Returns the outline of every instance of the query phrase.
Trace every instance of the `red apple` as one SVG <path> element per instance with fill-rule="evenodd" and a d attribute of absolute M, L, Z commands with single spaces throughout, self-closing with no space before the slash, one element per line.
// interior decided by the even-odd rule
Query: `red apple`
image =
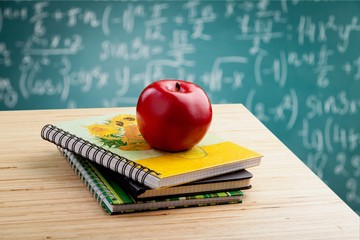
<path fill-rule="evenodd" d="M 206 133 L 210 125 L 212 118 L 212 107 L 209 98 L 202 88 L 193 83 L 181 80 L 159 80 L 148 85 L 141 93 L 137 102 L 136 113 L 139 130 L 145 140 L 154 148 L 165 151 L 172 152 L 187 150 L 199 143 Z"/>

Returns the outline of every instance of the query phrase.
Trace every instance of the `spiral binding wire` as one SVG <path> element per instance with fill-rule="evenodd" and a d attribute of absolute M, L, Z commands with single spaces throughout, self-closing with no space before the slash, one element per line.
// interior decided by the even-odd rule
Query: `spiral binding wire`
<path fill-rule="evenodd" d="M 103 149 L 92 143 L 88 141 L 78 137 L 51 124 L 46 124 L 43 128 L 41 132 L 41 136 L 43 139 L 53 143 L 63 148 L 80 155 L 86 158 L 94 161 L 101 165 L 111 169 L 123 175 L 133 179 L 143 184 L 149 174 L 161 175 L 157 172 L 116 154 L 110 151 Z M 116 160 L 114 168 L 111 168 L 111 163 L 114 159 Z M 104 163 L 106 155 L 109 158 L 106 163 Z M 143 176 L 139 180 L 141 172 L 144 172 Z M 85 145 L 87 148 L 84 153 L 84 149 Z M 127 170 L 130 166 L 130 169 L 127 174 Z M 77 146 L 79 151 L 75 151 Z M 72 144 L 69 143 L 73 140 Z M 64 138 L 68 138 L 64 141 Z M 90 153 L 94 150 L 94 153 Z M 99 156 L 97 155 L 102 154 Z"/>
<path fill-rule="evenodd" d="M 89 163 L 82 159 L 76 156 L 72 153 L 65 149 L 59 148 L 70 164 L 75 173 L 79 176 L 81 180 L 92 194 L 99 204 L 103 205 L 104 200 L 106 199 L 113 205 L 117 199 L 103 182 L 93 170 Z"/>

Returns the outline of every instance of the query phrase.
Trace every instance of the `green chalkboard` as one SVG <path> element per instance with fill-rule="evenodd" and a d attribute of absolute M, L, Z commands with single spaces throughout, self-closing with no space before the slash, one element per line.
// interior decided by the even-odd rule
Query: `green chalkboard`
<path fill-rule="evenodd" d="M 161 78 L 176 78 L 195 82 L 206 90 L 213 103 L 243 103 L 354 210 L 360 213 L 360 18 L 360 2 L 356 1 L 228 1 L 42 1 L 0 1 L 0 110 L 135 106 L 139 93 L 148 84 Z"/>

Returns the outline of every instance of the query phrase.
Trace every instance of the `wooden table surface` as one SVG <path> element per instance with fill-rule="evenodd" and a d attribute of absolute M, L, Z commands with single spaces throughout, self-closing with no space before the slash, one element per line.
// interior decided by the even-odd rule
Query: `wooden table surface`
<path fill-rule="evenodd" d="M 0 112 L 0 239 L 152 239 L 242 239 L 359 239 L 359 216 L 354 212 L 313 173 L 241 104 L 232 105 L 214 105 L 214 118 L 210 130 L 218 135 L 262 153 L 264 157 L 260 166 L 250 169 L 254 176 L 252 180 L 253 188 L 246 191 L 242 204 L 237 204 L 144 212 L 111 216 L 105 213 L 72 170 L 67 162 L 60 154 L 54 145 L 41 139 L 40 130 L 44 124 L 109 113 L 121 112 L 121 108 L 60 110 L 6 111 Z"/>

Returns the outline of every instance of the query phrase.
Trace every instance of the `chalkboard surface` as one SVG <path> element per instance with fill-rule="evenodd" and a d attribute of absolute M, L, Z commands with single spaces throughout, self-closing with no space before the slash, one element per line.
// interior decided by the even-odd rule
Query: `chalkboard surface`
<path fill-rule="evenodd" d="M 195 82 L 207 91 L 213 103 L 243 103 L 354 210 L 360 213 L 360 21 L 360 1 L 256 1 L 54 1 L 50 2 L 0 1 L 0 110 L 135 106 L 140 91 L 148 84 L 161 78 L 176 78 Z"/>

